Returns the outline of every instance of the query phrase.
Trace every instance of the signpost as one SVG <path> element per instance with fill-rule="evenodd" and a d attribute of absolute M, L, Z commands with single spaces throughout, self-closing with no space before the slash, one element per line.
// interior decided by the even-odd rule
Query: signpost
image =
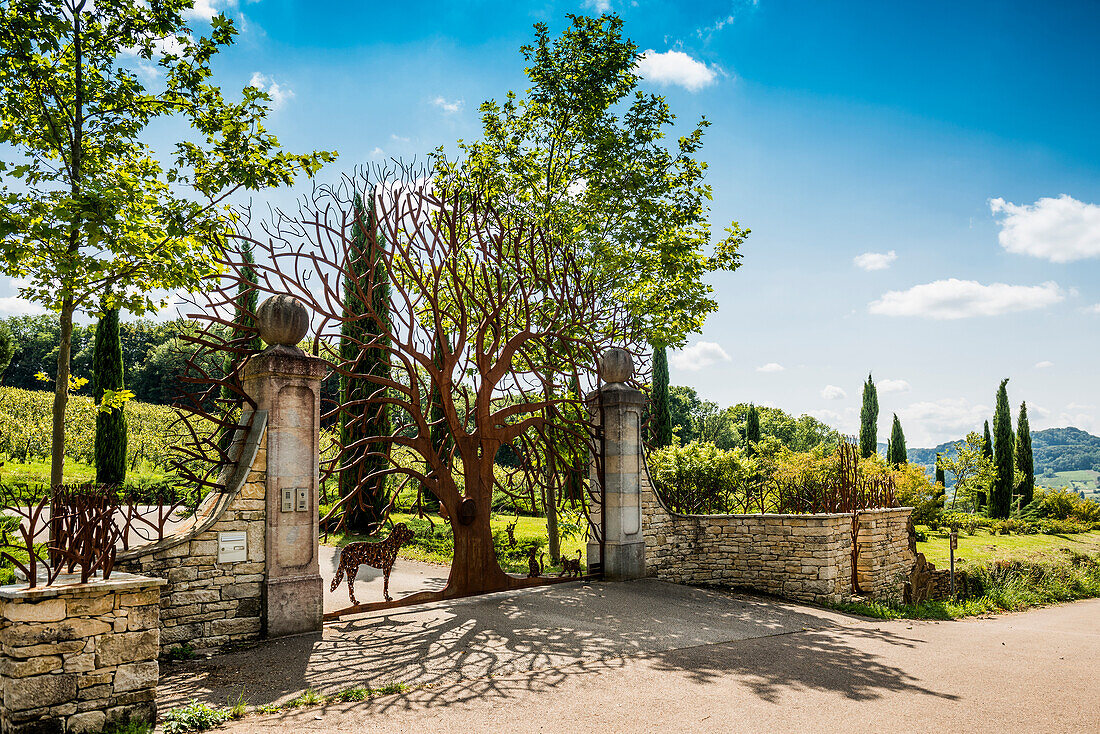
<path fill-rule="evenodd" d="M 950 590 L 952 601 L 955 597 L 955 551 L 957 548 L 957 542 L 958 538 L 957 529 L 952 529 L 950 536 L 949 551 L 950 549 L 950 574 L 951 588 Z"/>

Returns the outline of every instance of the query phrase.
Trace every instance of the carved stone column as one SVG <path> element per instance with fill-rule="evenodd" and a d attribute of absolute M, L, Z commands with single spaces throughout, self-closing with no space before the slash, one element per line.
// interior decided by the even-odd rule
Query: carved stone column
<path fill-rule="evenodd" d="M 261 338 L 271 346 L 250 359 L 241 376 L 244 389 L 261 410 L 269 411 L 266 438 L 266 569 L 262 602 L 263 635 L 276 637 L 321 630 L 323 612 L 323 584 L 319 571 L 318 549 L 320 384 L 327 368 L 324 360 L 306 355 L 297 345 L 308 330 L 309 317 L 305 306 L 290 296 L 273 296 L 260 305 L 258 315 Z"/>
<path fill-rule="evenodd" d="M 610 349 L 600 357 L 600 374 L 605 384 L 587 400 L 595 422 L 603 425 L 603 503 L 590 502 L 590 520 L 597 527 L 601 527 L 604 535 L 603 562 L 604 578 L 610 580 L 625 580 L 645 577 L 645 544 L 641 529 L 641 474 L 643 467 L 641 436 L 642 415 L 646 404 L 645 394 L 624 384 L 634 372 L 629 352 L 621 349 Z M 600 546 L 594 538 L 588 538 L 588 566 L 600 562 Z M 593 464 L 591 481 L 600 482 L 600 475 Z"/>

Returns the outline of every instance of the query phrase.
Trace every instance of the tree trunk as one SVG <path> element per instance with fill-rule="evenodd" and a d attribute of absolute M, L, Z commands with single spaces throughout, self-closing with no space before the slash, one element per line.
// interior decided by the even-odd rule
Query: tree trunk
<path fill-rule="evenodd" d="M 57 374 L 52 412 L 51 487 L 63 484 L 63 471 L 65 451 L 65 413 L 68 400 L 71 352 L 71 343 L 73 327 L 73 301 L 71 296 L 64 299 L 60 316 L 60 340 L 57 364 Z"/>
<path fill-rule="evenodd" d="M 490 508 L 488 502 L 478 502 L 477 514 L 470 525 L 461 525 L 458 511 L 448 513 L 454 536 L 454 554 L 444 598 L 511 589 L 520 584 L 502 570 L 497 559 L 493 543 L 490 521 Z"/>
<path fill-rule="evenodd" d="M 556 565 L 559 559 L 560 551 L 557 511 L 557 474 L 555 470 L 556 456 L 558 448 L 556 443 L 557 439 L 554 420 L 555 416 L 553 409 L 549 404 L 545 410 L 548 427 L 548 435 L 545 466 L 545 488 L 544 499 L 548 536 L 548 552 L 551 565 Z M 553 398 L 554 382 L 552 372 L 546 383 L 545 392 L 545 400 L 549 403 Z M 548 349 L 546 356 L 548 365 L 551 357 Z"/>

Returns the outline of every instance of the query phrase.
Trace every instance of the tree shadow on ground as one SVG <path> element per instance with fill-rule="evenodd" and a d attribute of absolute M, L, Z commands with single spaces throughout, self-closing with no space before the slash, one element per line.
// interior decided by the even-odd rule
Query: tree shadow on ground
<path fill-rule="evenodd" d="M 221 705 L 241 694 L 253 705 L 285 702 L 309 686 L 326 695 L 356 687 L 380 688 L 395 681 L 417 688 L 408 694 L 384 697 L 366 704 L 372 713 L 395 709 L 445 707 L 476 699 L 500 699 L 502 703 L 521 692 L 549 691 L 573 680 L 591 678 L 641 659 L 656 670 L 682 673 L 688 682 L 704 686 L 726 677 L 739 680 L 763 700 L 775 700 L 783 690 L 831 690 L 853 699 L 874 698 L 897 690 L 950 698 L 930 690 L 887 661 L 891 646 L 918 644 L 891 632 L 849 626 L 855 618 L 754 596 L 734 595 L 647 580 L 620 584 L 572 583 L 383 612 L 330 623 L 322 634 L 266 642 L 236 652 L 167 667 L 161 679 L 160 703 L 165 709 L 195 699 Z"/>

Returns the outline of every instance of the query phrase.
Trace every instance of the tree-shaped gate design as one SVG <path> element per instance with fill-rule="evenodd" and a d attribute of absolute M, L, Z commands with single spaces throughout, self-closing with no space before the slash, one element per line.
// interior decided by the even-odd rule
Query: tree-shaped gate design
<path fill-rule="evenodd" d="M 266 220 L 254 222 L 246 211 L 221 247 L 224 273 L 213 290 L 194 299 L 202 331 L 189 338 L 201 348 L 190 364 L 191 409 L 208 417 L 206 433 L 195 429 L 191 457 L 219 461 L 215 434 L 236 423 L 231 411 L 245 399 L 236 379 L 255 333 L 255 316 L 244 304 L 276 294 L 288 294 L 304 302 L 313 315 L 306 347 L 330 364 L 333 376 L 355 387 L 322 409 L 322 425 L 377 426 L 370 418 L 387 411 L 389 431 L 329 431 L 322 440 L 321 479 L 331 496 L 341 474 L 352 472 L 359 492 L 341 497 L 326 517 L 326 528 L 339 527 L 343 511 L 365 493 L 383 492 L 391 499 L 408 486 L 437 499 L 454 533 L 454 558 L 446 588 L 405 598 L 409 603 L 517 588 L 541 581 L 506 575 L 495 556 L 490 518 L 494 493 L 539 497 L 550 482 L 599 489 L 589 478 L 589 457 L 599 458 L 597 425 L 589 416 L 582 397 L 597 386 L 597 355 L 610 346 L 624 346 L 625 316 L 606 296 L 599 269 L 588 267 L 573 253 L 560 249 L 538 228 L 500 216 L 488 196 L 457 174 L 399 168 L 357 172 L 332 185 L 320 186 L 291 213 L 275 210 Z M 206 352 L 238 353 L 221 371 L 197 368 Z M 502 446 L 510 446 L 519 466 L 505 469 L 495 461 Z M 368 366 L 378 354 L 385 355 L 386 370 Z M 389 288 L 388 313 L 375 294 Z"/>

